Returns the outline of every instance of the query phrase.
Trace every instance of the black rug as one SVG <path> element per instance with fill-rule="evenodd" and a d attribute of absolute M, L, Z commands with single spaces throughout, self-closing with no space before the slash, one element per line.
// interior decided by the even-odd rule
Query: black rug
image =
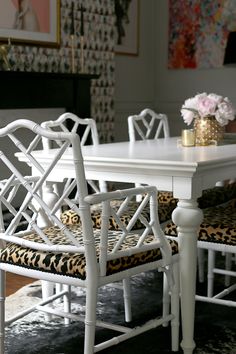
<path fill-rule="evenodd" d="M 83 354 L 83 342 L 84 328 L 82 323 L 74 322 L 67 326 L 64 325 L 61 319 L 45 322 L 43 314 L 36 313 L 16 322 L 7 329 L 6 337 L 7 354 Z M 235 308 L 210 304 L 200 302 L 196 304 L 196 313 L 195 334 L 196 348 L 194 353 L 199 354 L 217 353 L 222 354 L 236 354 L 236 312 Z M 161 308 L 162 288 L 155 285 L 160 283 L 160 274 L 156 272 L 150 272 L 132 279 L 132 302 L 133 320 L 132 324 L 138 325 L 154 316 L 161 314 Z M 170 328 L 159 327 L 144 334 L 102 351 L 103 354 L 152 354 L 171 353 Z M 98 317 L 108 321 L 113 321 L 120 324 L 124 324 L 123 294 L 121 290 L 117 289 L 104 287 L 100 289 L 98 301 Z M 74 310 L 84 313 L 85 297 L 84 292 L 80 289 L 74 289 L 73 294 L 73 301 L 75 301 Z M 96 335 L 96 341 L 99 342 L 113 334 L 110 330 L 97 328 Z M 39 288 L 32 283 L 30 296 L 39 296 Z M 181 348 L 179 353 L 182 353 Z"/>

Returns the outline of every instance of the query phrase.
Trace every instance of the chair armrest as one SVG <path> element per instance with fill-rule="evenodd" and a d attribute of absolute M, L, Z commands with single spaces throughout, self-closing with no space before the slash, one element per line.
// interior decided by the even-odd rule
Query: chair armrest
<path fill-rule="evenodd" d="M 122 190 L 118 190 L 109 192 L 105 192 L 97 193 L 92 195 L 86 196 L 84 200 L 88 203 L 91 204 L 97 204 L 103 202 L 101 201 L 106 201 L 116 199 L 120 199 L 146 193 L 153 194 L 151 193 L 156 194 L 157 190 L 155 186 L 143 186 L 145 187 L 130 188 Z"/>

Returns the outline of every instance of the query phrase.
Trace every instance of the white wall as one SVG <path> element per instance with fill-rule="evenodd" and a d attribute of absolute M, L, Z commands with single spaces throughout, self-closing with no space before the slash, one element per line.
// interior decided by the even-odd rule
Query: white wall
<path fill-rule="evenodd" d="M 40 124 L 44 121 L 49 120 L 55 120 L 61 114 L 65 111 L 64 108 L 56 108 L 54 109 L 22 109 L 16 110 L 14 109 L 0 110 L 0 128 L 4 127 L 9 123 L 18 119 L 29 119 Z M 9 153 L 9 148 L 11 151 L 12 154 L 17 150 L 13 148 L 13 146 L 8 144 L 9 141 L 1 138 L 0 143 L 0 151 L 3 151 L 5 153 Z M 0 179 L 6 178 L 9 174 L 9 171 L 1 165 L 0 175 Z M 22 143 L 27 147 L 30 142 L 30 136 L 22 136 Z M 25 173 L 30 173 L 29 168 L 25 164 Z M 19 163 L 16 158 L 14 162 L 17 166 Z"/>
<path fill-rule="evenodd" d="M 150 107 L 154 108 L 155 94 L 155 55 L 156 50 L 154 37 L 155 33 L 155 16 L 154 9 L 156 0 L 140 0 L 140 6 L 139 29 L 139 52 L 138 56 L 116 55 L 115 60 L 115 120 L 114 135 L 116 141 L 128 140 L 127 121 L 127 115 L 139 113 L 139 111 L 145 107 Z"/>
<path fill-rule="evenodd" d="M 44 121 L 49 120 L 54 120 L 58 118 L 61 113 L 66 112 L 64 108 L 39 108 L 35 109 L 8 109 L 0 110 L 0 128 L 17 119 L 29 119 L 34 121 L 40 124 Z"/>
<path fill-rule="evenodd" d="M 167 114 L 169 118 L 170 124 L 171 135 L 179 135 L 182 128 L 185 126 L 179 112 L 184 100 L 199 92 L 214 92 L 229 97 L 236 107 L 236 67 L 225 67 L 213 69 L 186 69 L 168 70 L 167 66 L 168 58 L 168 0 L 140 0 L 140 52 L 138 57 L 130 58 L 126 56 L 120 57 L 116 56 L 116 77 L 115 108 L 116 110 L 115 123 L 116 140 L 125 140 L 128 135 L 120 133 L 121 129 L 127 128 L 126 123 L 127 115 L 131 112 L 136 113 L 141 109 L 149 105 L 159 111 Z"/>

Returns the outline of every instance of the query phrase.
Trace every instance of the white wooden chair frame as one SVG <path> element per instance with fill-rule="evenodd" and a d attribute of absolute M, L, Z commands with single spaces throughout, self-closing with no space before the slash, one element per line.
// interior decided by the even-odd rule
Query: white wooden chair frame
<path fill-rule="evenodd" d="M 169 129 L 168 118 L 166 114 L 160 113 L 156 113 L 152 110 L 147 108 L 143 110 L 137 115 L 132 115 L 128 117 L 128 125 L 129 139 L 131 142 L 139 139 L 143 140 L 150 139 L 158 139 L 163 131 L 164 137 L 170 137 Z"/>
<path fill-rule="evenodd" d="M 231 255 L 235 255 L 236 251 L 236 247 L 231 245 L 215 243 L 202 241 L 198 241 L 198 247 L 202 250 L 208 250 L 208 262 L 207 285 L 207 295 L 205 296 L 200 295 L 196 295 L 196 300 L 206 302 L 234 307 L 236 307 L 236 301 L 225 299 L 224 297 L 232 292 L 236 290 L 236 282 L 230 286 L 229 279 L 231 277 L 236 277 L 236 271 L 232 270 L 230 264 L 227 265 L 227 258 L 226 261 L 226 268 L 220 268 L 215 266 L 215 260 L 216 252 L 221 252 L 226 254 L 231 262 Z M 225 289 L 224 289 L 218 293 L 214 293 L 214 274 L 224 275 L 226 278 L 225 285 Z"/>
<path fill-rule="evenodd" d="M 94 119 L 90 118 L 81 118 L 74 114 L 70 112 L 66 112 L 59 116 L 59 118 L 55 120 L 47 121 L 43 122 L 41 126 L 46 129 L 50 129 L 51 131 L 64 132 L 71 132 L 80 134 L 80 143 L 82 147 L 87 144 L 95 146 L 99 144 L 99 138 L 96 123 Z M 115 283 L 111 286 L 121 289 L 123 292 L 124 303 L 125 309 L 125 318 L 126 322 L 130 322 L 132 320 L 131 301 L 131 293 L 130 282 L 128 278 L 122 280 L 122 285 L 119 283 Z M 107 191 L 107 185 L 105 181 L 101 180 L 97 181 L 91 180 L 86 180 L 94 192 L 98 193 Z M 42 281 L 42 294 L 44 301 L 54 293 L 54 284 L 52 283 Z M 52 148 L 52 143 L 49 139 L 43 138 L 42 141 L 44 150 L 47 151 Z M 56 283 L 56 292 L 60 292 L 62 288 L 62 285 Z M 57 193 L 57 184 L 54 184 L 54 189 Z M 51 316 L 46 315 L 46 319 L 50 320 Z M 84 131 L 82 133 L 80 127 L 84 127 Z M 68 122 L 72 123 L 70 127 L 68 127 Z M 60 141 L 57 141 L 57 145 L 61 146 L 60 145 Z M 70 183 L 71 179 L 68 179 L 68 183 Z"/>
<path fill-rule="evenodd" d="M 128 130 L 130 143 L 138 140 L 155 139 L 159 138 L 163 131 L 164 137 L 170 137 L 168 118 L 165 114 L 159 113 L 158 114 L 149 108 L 146 108 L 136 115 L 130 115 L 128 118 Z M 140 184 L 135 184 L 136 187 L 140 186 Z"/>

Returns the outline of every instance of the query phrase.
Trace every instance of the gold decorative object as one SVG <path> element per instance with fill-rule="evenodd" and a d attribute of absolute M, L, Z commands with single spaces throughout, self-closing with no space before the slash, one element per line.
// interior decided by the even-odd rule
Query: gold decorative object
<path fill-rule="evenodd" d="M 192 129 L 183 129 L 182 131 L 181 140 L 182 146 L 195 146 L 195 131 Z"/>
<path fill-rule="evenodd" d="M 225 127 L 220 125 L 214 116 L 208 116 L 201 118 L 199 117 L 194 120 L 194 127 L 196 138 L 196 145 L 205 146 L 219 143 L 223 138 L 225 130 Z"/>
<path fill-rule="evenodd" d="M 9 37 L 8 41 L 8 44 L 4 44 L 0 45 L 0 61 L 4 62 L 3 63 L 3 68 L 7 70 L 11 70 L 10 61 L 9 63 L 8 54 L 11 47 L 11 42 Z"/>
<path fill-rule="evenodd" d="M 185 100 L 185 101 L 181 108 L 181 114 L 186 124 L 189 125 L 194 121 L 194 128 L 196 135 L 196 145 L 217 145 L 224 137 L 225 126 L 231 121 L 235 120 L 235 115 L 236 111 L 232 104 L 228 98 L 214 93 L 207 94 L 206 91 L 202 93 L 198 94 L 191 98 Z"/>

